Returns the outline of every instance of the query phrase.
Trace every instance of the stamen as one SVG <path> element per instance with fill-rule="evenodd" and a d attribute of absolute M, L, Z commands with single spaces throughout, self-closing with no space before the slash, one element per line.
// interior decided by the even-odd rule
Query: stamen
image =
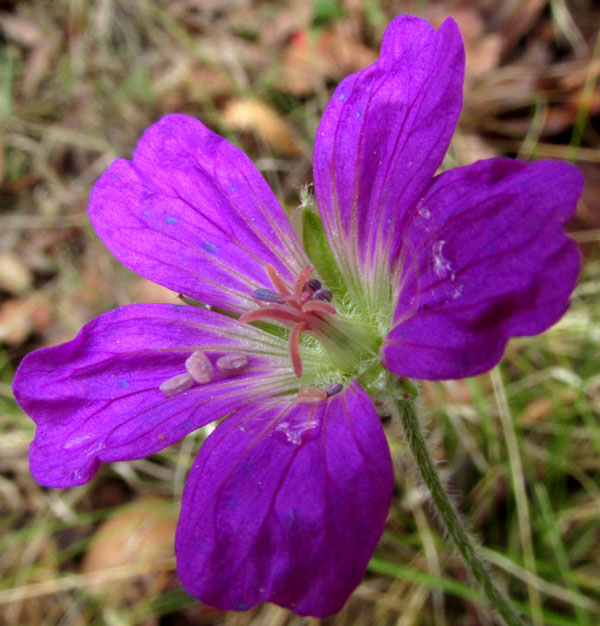
<path fill-rule="evenodd" d="M 197 382 L 201 384 L 205 384 L 211 381 L 213 377 L 213 369 L 210 361 L 204 352 L 200 351 L 194 351 L 190 357 L 185 362 L 185 367 L 188 374 Z"/>
<path fill-rule="evenodd" d="M 332 383 L 325 389 L 326 397 L 330 397 L 342 391 L 344 386 L 340 383 Z"/>
<path fill-rule="evenodd" d="M 231 375 L 239 372 L 247 367 L 248 363 L 248 358 L 245 354 L 239 353 L 231 353 L 219 357 L 216 362 L 217 367 L 220 372 L 225 375 Z"/>
<path fill-rule="evenodd" d="M 319 289 L 314 293 L 313 298 L 317 300 L 323 300 L 329 302 L 332 300 L 333 295 L 331 291 L 324 289 Z"/>
<path fill-rule="evenodd" d="M 265 271 L 267 275 L 271 282 L 279 293 L 283 295 L 291 295 L 290 291 L 281 277 L 275 269 L 271 264 L 265 264 Z"/>
<path fill-rule="evenodd" d="M 319 401 L 327 398 L 326 392 L 322 389 L 317 387 L 311 386 L 306 386 L 301 388 L 298 392 L 297 397 L 297 401 L 301 403 L 305 403 Z"/>
<path fill-rule="evenodd" d="M 303 368 L 300 354 L 299 345 L 301 333 L 308 328 L 306 323 L 302 322 L 296 325 L 292 330 L 289 337 L 289 347 L 292 366 L 295 374 L 299 379 L 302 375 L 302 370 Z"/>
<path fill-rule="evenodd" d="M 325 302 L 321 301 L 309 301 L 303 305 L 302 310 L 307 313 L 317 312 L 318 313 L 327 313 L 333 315 L 337 314 L 337 310 L 331 305 Z"/>
<path fill-rule="evenodd" d="M 159 389 L 166 397 L 171 397 L 185 391 L 194 385 L 194 379 L 186 372 L 175 376 L 167 380 L 160 384 Z"/>
<path fill-rule="evenodd" d="M 310 266 L 307 266 L 301 273 L 298 277 L 295 283 L 294 288 L 294 293 L 301 294 L 306 283 L 309 277 L 313 270 Z"/>
<path fill-rule="evenodd" d="M 305 316 L 299 311 L 289 308 L 281 308 L 273 306 L 265 306 L 265 307 L 244 313 L 238 320 L 243 323 L 248 323 L 265 318 L 270 318 L 284 322 L 294 322 L 292 323 L 306 322 Z"/>
<path fill-rule="evenodd" d="M 253 297 L 256 299 L 267 302 L 277 303 L 281 303 L 285 301 L 281 294 L 270 289 L 264 288 L 258 288 L 253 293 Z"/>

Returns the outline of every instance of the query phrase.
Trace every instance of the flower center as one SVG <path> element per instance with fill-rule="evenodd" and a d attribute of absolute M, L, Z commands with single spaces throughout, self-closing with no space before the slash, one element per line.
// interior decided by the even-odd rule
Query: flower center
<path fill-rule="evenodd" d="M 325 340 L 332 323 L 332 316 L 337 314 L 335 307 L 330 304 L 332 293 L 322 287 L 320 281 L 309 276 L 314 272 L 311 267 L 304 268 L 290 289 L 272 265 L 268 264 L 264 268 L 275 290 L 260 288 L 254 291 L 253 297 L 259 308 L 242 315 L 238 321 L 248 323 L 263 319 L 273 319 L 290 328 L 289 343 L 290 358 L 295 375 L 299 378 L 302 376 L 302 362 L 300 354 L 300 339 L 303 332 L 309 332 L 321 340 Z"/>

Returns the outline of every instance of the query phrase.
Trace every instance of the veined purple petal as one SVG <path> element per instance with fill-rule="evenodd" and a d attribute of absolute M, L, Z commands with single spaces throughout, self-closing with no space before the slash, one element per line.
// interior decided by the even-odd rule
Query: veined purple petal
<path fill-rule="evenodd" d="M 196 429 L 219 418 L 243 404 L 286 391 L 297 383 L 291 370 L 285 342 L 257 329 L 216 313 L 187 306 L 165 305 L 132 305 L 105 314 L 88 323 L 72 342 L 36 351 L 27 356 L 17 370 L 14 383 L 15 397 L 21 406 L 37 424 L 36 435 L 30 449 L 31 470 L 37 481 L 48 486 L 61 487 L 83 484 L 93 477 L 101 462 L 140 458 L 156 452 Z M 231 352 L 242 352 L 248 356 L 248 366 L 239 375 L 227 377 L 219 375 L 216 366 L 214 380 L 204 385 L 198 385 L 169 397 L 158 388 L 161 383 L 186 372 L 185 360 L 199 347 L 215 365 L 217 359 Z"/>
<path fill-rule="evenodd" d="M 317 132 L 314 154 L 314 175 L 316 195 L 328 238 L 346 280 L 367 288 L 377 274 L 387 274 L 391 259 L 399 245 L 398 232 L 405 213 L 423 193 L 443 159 L 460 112 L 464 69 L 464 50 L 456 22 L 449 18 L 436 33 L 423 19 L 401 15 L 392 22 L 385 33 L 380 58 L 375 64 L 345 79 L 337 88 L 325 112 Z"/>
<path fill-rule="evenodd" d="M 488 370 L 500 361 L 508 337 L 538 334 L 557 321 L 565 311 L 578 274 L 579 256 L 576 244 L 563 233 L 563 225 L 573 214 L 584 183 L 581 173 L 571 166 L 560 162 L 543 161 L 531 164 L 505 159 L 491 159 L 453 170 L 438 176 L 413 212 L 411 224 L 404 231 L 404 247 L 397 270 L 398 302 L 394 317 L 394 327 L 384 342 L 383 357 L 385 366 L 398 375 L 430 380 L 468 377 Z"/>
<path fill-rule="evenodd" d="M 243 152 L 206 128 L 198 120 L 182 115 L 169 115 L 150 127 L 139 142 L 131 162 L 123 159 L 115 161 L 97 183 L 91 195 L 89 214 L 96 232 L 117 258 L 132 270 L 169 288 L 211 305 L 242 312 L 255 307 L 251 297 L 256 288 L 270 286 L 263 266 L 270 262 L 283 278 L 293 283 L 295 277 L 307 264 L 307 259 L 282 209 L 264 179 Z"/>
<path fill-rule="evenodd" d="M 187 481 L 176 542 L 178 573 L 186 589 L 204 602 L 220 608 L 241 610 L 266 601 L 290 608 L 297 614 L 324 617 L 338 611 L 360 581 L 385 525 L 393 488 L 392 463 L 382 427 L 368 395 L 354 382 L 349 389 L 324 401 L 304 404 L 276 398 L 262 406 L 243 408 L 216 428 L 203 445 Z"/>

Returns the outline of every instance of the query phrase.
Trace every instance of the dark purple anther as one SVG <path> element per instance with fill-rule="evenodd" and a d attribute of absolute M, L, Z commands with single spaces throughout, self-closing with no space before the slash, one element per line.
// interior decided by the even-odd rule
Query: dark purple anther
<path fill-rule="evenodd" d="M 304 284 L 303 289 L 303 291 L 307 291 L 316 292 L 321 288 L 321 283 L 319 280 L 312 278 L 314 279 L 310 279 Z"/>
<path fill-rule="evenodd" d="M 327 397 L 330 397 L 342 391 L 344 386 L 340 383 L 331 383 L 325 390 Z"/>
<path fill-rule="evenodd" d="M 252 293 L 254 298 L 262 301 L 276 303 L 281 303 L 285 301 L 279 293 L 269 289 L 265 288 L 259 288 Z"/>
<path fill-rule="evenodd" d="M 331 302 L 332 298 L 332 292 L 328 290 L 324 289 L 319 289 L 313 294 L 313 299 L 317 300 L 321 300 L 329 302 Z"/>

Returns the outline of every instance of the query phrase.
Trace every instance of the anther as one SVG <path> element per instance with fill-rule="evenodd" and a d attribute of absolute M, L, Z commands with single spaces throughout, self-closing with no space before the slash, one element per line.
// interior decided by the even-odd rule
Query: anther
<path fill-rule="evenodd" d="M 160 391 L 167 397 L 171 397 L 189 389 L 189 388 L 193 386 L 194 382 L 193 378 L 186 372 L 175 376 L 161 383 L 159 387 Z"/>
<path fill-rule="evenodd" d="M 188 374 L 197 382 L 201 384 L 205 384 L 211 381 L 213 376 L 213 370 L 212 365 L 204 352 L 200 351 L 194 351 L 190 357 L 185 362 L 185 367 Z"/>
<path fill-rule="evenodd" d="M 327 302 L 331 302 L 333 295 L 331 291 L 324 289 L 319 289 L 313 294 L 313 299 L 327 301 Z"/>
<path fill-rule="evenodd" d="M 343 390 L 343 385 L 340 383 L 331 383 L 325 390 L 326 396 L 329 397 L 335 395 Z"/>
<path fill-rule="evenodd" d="M 312 386 L 306 386 L 299 389 L 297 396 L 297 401 L 303 403 L 313 402 L 322 400 L 327 398 L 326 391 L 320 388 Z"/>
<path fill-rule="evenodd" d="M 303 289 L 304 292 L 309 291 L 313 292 L 313 293 L 317 291 L 321 288 L 321 282 L 317 279 L 312 278 L 314 279 L 310 279 L 304 284 Z"/>
<path fill-rule="evenodd" d="M 248 366 L 248 358 L 245 354 L 239 353 L 229 353 L 218 358 L 216 362 L 217 367 L 220 372 L 225 375 L 231 375 L 239 372 Z"/>
<path fill-rule="evenodd" d="M 284 299 L 281 294 L 277 292 L 270 289 L 264 288 L 258 288 L 253 293 L 253 297 L 256 299 L 267 302 L 276 303 L 283 303 Z"/>

